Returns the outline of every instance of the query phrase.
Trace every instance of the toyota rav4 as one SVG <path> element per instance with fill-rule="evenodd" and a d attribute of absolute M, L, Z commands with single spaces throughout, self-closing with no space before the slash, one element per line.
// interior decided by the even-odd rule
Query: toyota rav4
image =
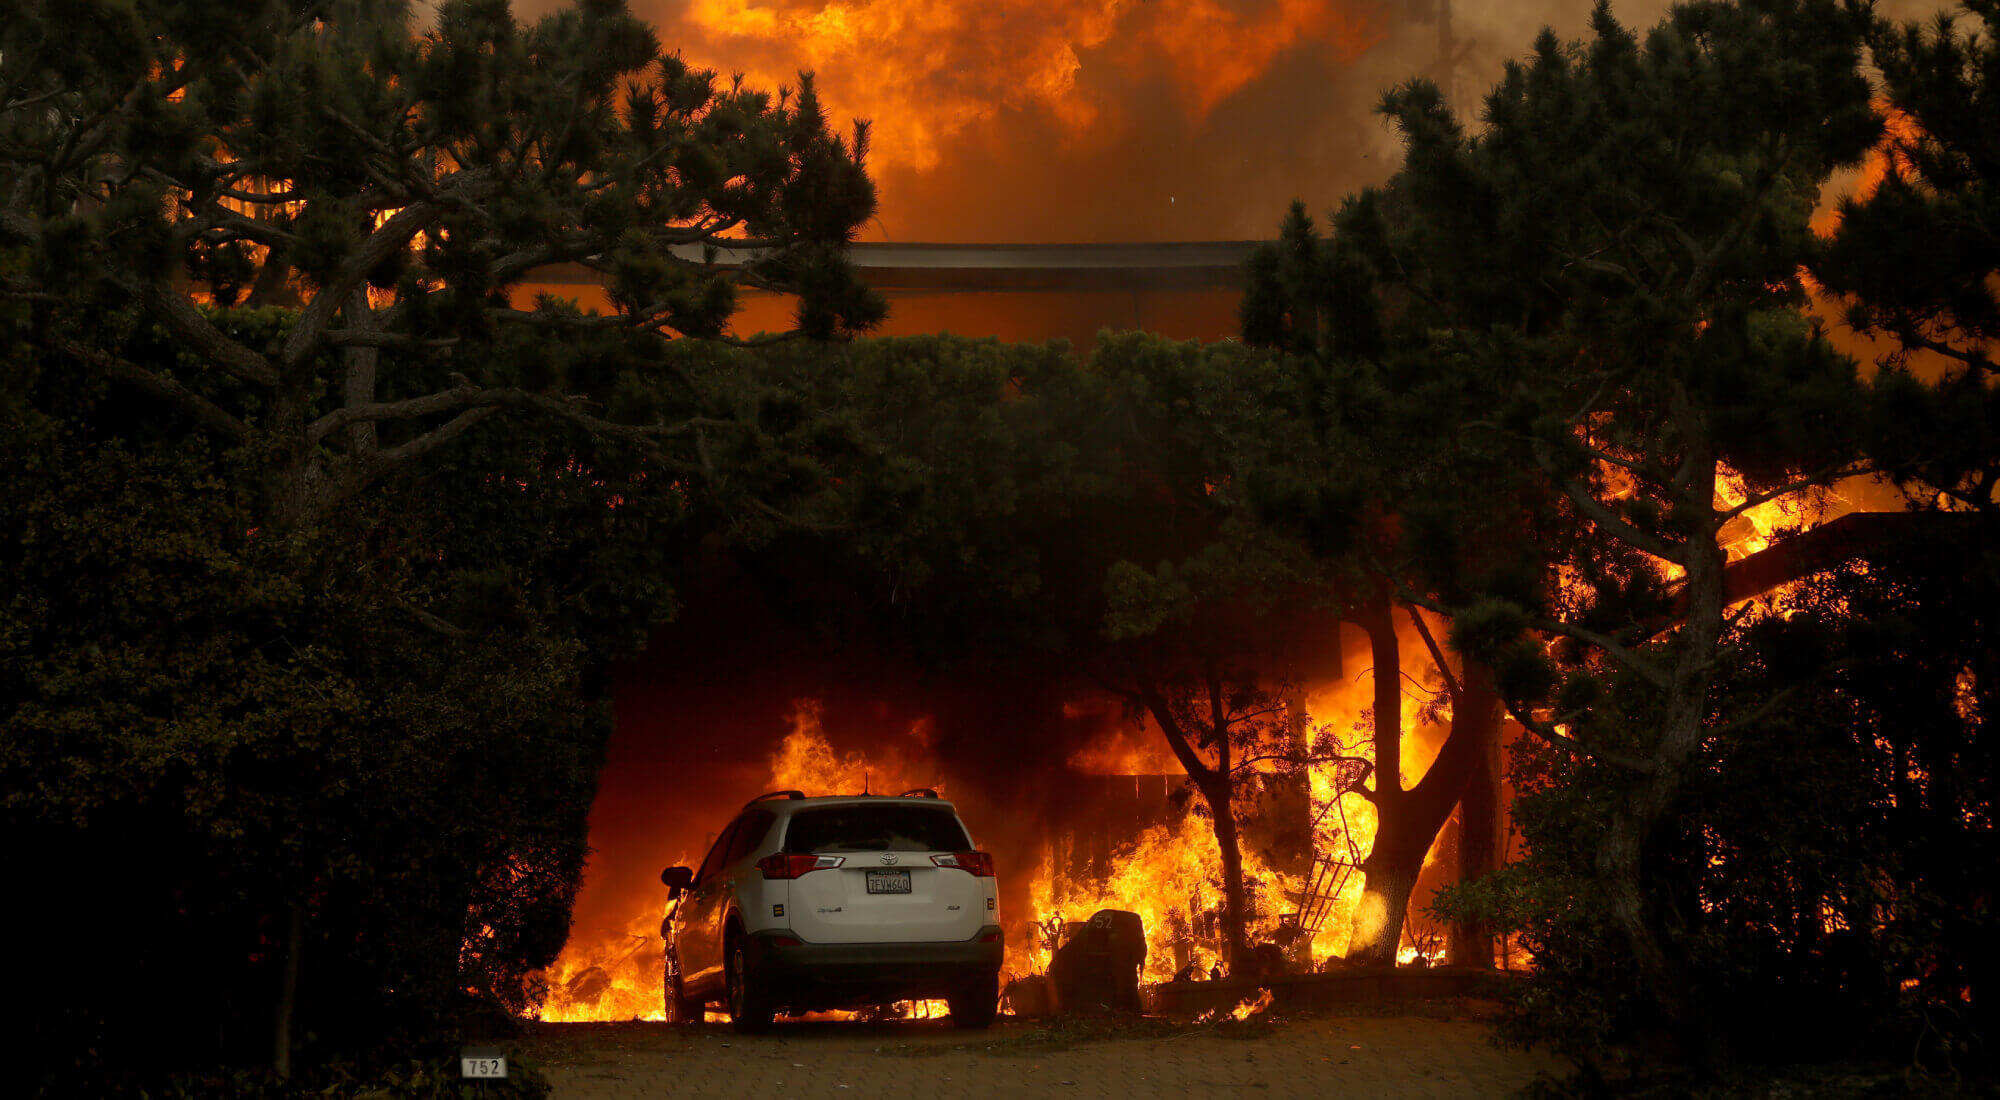
<path fill-rule="evenodd" d="M 805 797 L 800 791 L 777 792 L 754 799 L 721 831 L 698 870 L 672 866 L 661 873 L 672 900 L 664 925 L 664 1010 L 669 1021 L 699 1020 L 707 1003 L 721 1000 L 738 1030 L 761 1030 L 775 1015 L 942 997 L 958 1027 L 986 1028 L 995 1016 L 1003 947 L 992 856 L 975 848 L 953 805 L 925 789 L 900 796 Z"/>

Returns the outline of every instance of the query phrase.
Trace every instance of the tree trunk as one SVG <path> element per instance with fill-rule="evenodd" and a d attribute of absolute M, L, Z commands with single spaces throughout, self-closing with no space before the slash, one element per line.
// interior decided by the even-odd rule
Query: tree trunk
<path fill-rule="evenodd" d="M 1246 924 L 1246 907 L 1238 830 L 1233 811 L 1233 779 L 1227 729 L 1220 708 L 1220 689 L 1211 672 L 1211 694 L 1216 700 L 1213 722 L 1220 724 L 1215 739 L 1218 761 L 1212 766 L 1201 758 L 1192 739 L 1176 718 L 1156 684 L 1144 683 L 1135 696 L 1152 714 L 1174 754 L 1208 806 L 1218 844 L 1224 890 L 1223 926 L 1227 969 L 1233 973 L 1249 958 Z"/>
<path fill-rule="evenodd" d="M 1646 844 L 1679 792 L 1686 766 L 1701 738 L 1703 712 L 1699 706 L 1685 705 L 1671 708 L 1653 758 L 1655 769 L 1625 806 L 1610 813 L 1596 859 L 1597 876 L 1606 894 L 1607 914 L 1623 937 L 1646 989 L 1652 994 L 1688 1056 L 1700 1064 L 1707 1061 L 1711 1051 L 1711 1032 L 1696 1006 L 1691 973 L 1670 952 L 1662 920 L 1646 891 Z"/>
<path fill-rule="evenodd" d="M 1361 965 L 1390 967 L 1396 964 L 1410 897 L 1421 871 L 1421 852 L 1416 859 L 1370 857 L 1364 864 L 1365 879 L 1362 896 L 1356 910 L 1354 936 L 1347 959 Z"/>
<path fill-rule="evenodd" d="M 1395 963 L 1408 913 L 1410 895 L 1422 870 L 1424 858 L 1473 780 L 1487 747 L 1497 739 L 1498 699 L 1485 672 L 1480 671 L 1474 688 L 1444 670 L 1454 692 L 1453 720 L 1445 742 L 1425 776 L 1408 792 L 1401 788 L 1401 661 L 1392 605 L 1386 599 L 1364 610 L 1359 620 L 1370 639 L 1374 671 L 1375 788 L 1371 796 L 1378 814 L 1375 841 L 1361 868 L 1364 875 L 1363 895 L 1355 917 L 1348 958 L 1365 964 L 1389 966 Z"/>
<path fill-rule="evenodd" d="M 369 346 L 358 346 L 345 349 L 346 370 L 343 382 L 344 406 L 356 408 L 373 404 L 376 398 L 379 349 Z M 353 290 L 346 310 L 348 327 L 360 331 L 375 331 L 380 327 L 368 300 L 366 284 Z M 368 455 L 376 449 L 376 424 L 370 420 L 360 420 L 348 425 L 348 449 L 356 457 Z"/>
<path fill-rule="evenodd" d="M 1363 895 L 1355 914 L 1348 958 L 1373 965 L 1395 965 L 1410 893 L 1421 868 L 1422 848 L 1416 854 L 1417 865 L 1411 868 L 1406 852 L 1410 829 L 1401 782 L 1401 679 L 1400 648 L 1390 602 L 1385 596 L 1363 608 L 1358 621 L 1368 636 L 1371 650 L 1373 695 L 1374 788 L 1372 798 L 1378 818 L 1374 843 L 1361 868 L 1364 875 Z"/>
<path fill-rule="evenodd" d="M 279 1079 L 289 1079 L 292 1072 L 293 1026 L 297 1002 L 297 990 L 304 936 L 304 912 L 301 906 L 293 904 L 288 909 L 280 987 L 274 1019 L 273 1042 L 273 1068 Z"/>
<path fill-rule="evenodd" d="M 1666 932 L 1664 918 L 1647 893 L 1647 847 L 1678 796 L 1705 735 L 1709 693 L 1714 680 L 1726 602 L 1726 560 L 1712 524 L 1689 523 L 1683 603 L 1686 612 L 1668 670 L 1658 734 L 1647 757 L 1651 768 L 1628 798 L 1609 815 L 1596 859 L 1597 876 L 1606 896 L 1607 914 L 1625 941 L 1644 988 L 1653 996 L 1684 1055 L 1697 1066 L 1712 1067 L 1721 1054 L 1709 1015 L 1698 1007 L 1693 973 Z M 1713 485 L 1717 466 L 1711 450 L 1697 450 L 1695 485 Z"/>
<path fill-rule="evenodd" d="M 1226 773 L 1200 786 L 1209 805 L 1219 850 L 1224 893 L 1224 906 L 1222 919 L 1225 947 L 1225 968 L 1231 976 L 1236 976 L 1248 967 L 1251 957 L 1246 928 L 1246 897 L 1244 888 L 1238 828 L 1233 813 L 1233 784 Z"/>
<path fill-rule="evenodd" d="M 1471 767 L 1460 803 L 1459 881 L 1471 881 L 1498 870 L 1503 854 L 1500 730 L 1501 704 L 1487 669 L 1467 660 L 1461 679 L 1463 694 L 1454 706 L 1452 735 L 1470 738 Z M 1455 965 L 1489 968 L 1494 964 L 1493 936 L 1485 921 L 1470 918 L 1453 923 L 1450 957 Z"/>

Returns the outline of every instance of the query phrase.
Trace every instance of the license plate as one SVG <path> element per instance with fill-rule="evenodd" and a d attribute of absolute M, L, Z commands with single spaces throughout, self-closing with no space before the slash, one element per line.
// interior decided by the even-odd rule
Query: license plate
<path fill-rule="evenodd" d="M 910 872 L 906 870 L 868 870 L 866 874 L 866 889 L 868 894 L 908 894 L 912 892 Z"/>

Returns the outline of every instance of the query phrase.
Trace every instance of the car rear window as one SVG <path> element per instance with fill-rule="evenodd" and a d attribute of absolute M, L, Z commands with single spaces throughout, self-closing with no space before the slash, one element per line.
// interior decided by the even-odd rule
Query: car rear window
<path fill-rule="evenodd" d="M 950 808 L 903 804 L 839 806 L 801 811 L 792 815 L 786 836 L 785 851 L 796 853 L 851 851 L 962 851 L 972 847 L 964 829 Z"/>

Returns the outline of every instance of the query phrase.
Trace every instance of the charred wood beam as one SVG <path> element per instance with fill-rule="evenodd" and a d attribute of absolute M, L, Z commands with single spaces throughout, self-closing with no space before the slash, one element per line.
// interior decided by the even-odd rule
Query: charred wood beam
<path fill-rule="evenodd" d="M 1738 603 L 1876 551 L 1897 541 L 1920 537 L 1960 537 L 1977 529 L 1995 527 L 1995 518 L 1983 514 L 1934 512 L 1853 512 L 1810 529 L 1729 564 L 1724 571 L 1724 601 L 1729 604 Z M 1685 593 L 1677 595 L 1671 616 L 1652 625 L 1651 635 L 1669 629 L 1685 615 Z"/>

